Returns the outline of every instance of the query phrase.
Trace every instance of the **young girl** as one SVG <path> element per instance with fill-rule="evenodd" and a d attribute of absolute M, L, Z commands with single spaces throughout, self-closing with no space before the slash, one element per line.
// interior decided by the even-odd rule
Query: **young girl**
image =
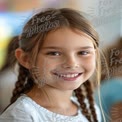
<path fill-rule="evenodd" d="M 96 31 L 92 27 L 88 21 L 78 12 L 74 10 L 66 8 L 61 9 L 50 9 L 39 13 L 34 16 L 29 20 L 25 26 L 21 35 L 18 41 L 19 45 L 15 52 L 16 57 L 19 63 L 19 72 L 18 79 L 16 83 L 15 88 L 13 92 L 13 96 L 11 99 L 11 104 L 3 113 L 0 117 L 0 122 L 101 122 L 100 112 L 98 108 L 95 104 L 92 95 L 92 88 L 91 83 L 89 80 L 96 68 L 99 77 L 99 62 L 98 41 L 98 37 Z"/>

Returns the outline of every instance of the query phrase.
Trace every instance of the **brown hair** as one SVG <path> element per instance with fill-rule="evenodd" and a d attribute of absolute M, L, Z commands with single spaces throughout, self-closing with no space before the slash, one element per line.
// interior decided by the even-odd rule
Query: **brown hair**
<path fill-rule="evenodd" d="M 73 29 L 77 29 L 85 33 L 91 37 L 92 37 L 94 41 L 93 43 L 95 48 L 96 48 L 98 55 L 98 37 L 97 33 L 93 28 L 89 22 L 81 15 L 81 13 L 75 10 L 70 9 L 66 8 L 61 8 L 63 9 L 50 9 L 43 12 L 41 12 L 37 14 L 30 19 L 25 26 L 21 35 L 19 39 L 19 47 L 24 51 L 29 54 L 31 54 L 32 64 L 33 65 L 35 64 L 38 53 L 41 47 L 39 46 L 42 44 L 45 37 L 50 31 L 55 30 L 59 28 L 66 27 Z M 92 122 L 92 120 L 96 122 L 98 121 L 97 118 L 95 111 L 94 104 L 94 102 L 92 94 L 92 88 L 90 82 L 91 81 L 87 81 L 81 85 L 85 87 L 86 96 L 84 95 L 82 90 L 81 87 L 75 90 L 75 94 L 78 99 L 79 102 L 82 110 L 82 112 L 90 122 Z M 19 67 L 19 72 L 18 81 L 16 82 L 16 86 L 13 92 L 13 95 L 11 99 L 11 103 L 13 103 L 22 93 L 26 93 L 30 90 L 31 90 L 34 85 L 34 81 L 29 70 L 25 68 L 21 65 L 19 63 L 20 69 Z M 54 22 L 53 25 L 49 25 L 52 27 L 48 27 L 45 31 L 43 25 L 41 24 L 46 25 L 46 23 L 44 23 L 43 19 L 47 19 L 48 21 L 50 18 L 50 22 Z M 86 97 L 89 103 L 89 107 L 88 109 L 87 105 L 84 100 L 85 100 Z M 97 63 L 97 72 L 99 69 L 99 63 Z M 46 16 L 48 18 L 43 18 Z M 52 17 L 49 15 L 53 15 Z M 91 110 L 90 112 L 88 111 Z M 35 27 L 35 31 L 34 29 Z"/>

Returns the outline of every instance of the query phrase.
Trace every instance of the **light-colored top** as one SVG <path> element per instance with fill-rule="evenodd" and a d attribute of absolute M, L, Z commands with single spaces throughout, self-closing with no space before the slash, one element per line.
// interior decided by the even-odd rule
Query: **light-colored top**
<path fill-rule="evenodd" d="M 23 95 L 19 97 L 17 101 L 10 106 L 0 117 L 0 122 L 88 122 L 88 121 L 83 114 L 82 114 L 80 109 L 78 109 L 78 114 L 75 116 L 67 116 L 55 113 L 50 111 L 43 107 L 39 105 L 34 101 L 32 99 L 25 95 Z M 99 122 L 101 122 L 101 118 L 99 109 L 95 104 L 95 110 L 96 108 L 97 115 Z M 76 104 L 79 105 L 79 104 L 76 99 L 76 98 L 73 97 L 71 100 Z"/>

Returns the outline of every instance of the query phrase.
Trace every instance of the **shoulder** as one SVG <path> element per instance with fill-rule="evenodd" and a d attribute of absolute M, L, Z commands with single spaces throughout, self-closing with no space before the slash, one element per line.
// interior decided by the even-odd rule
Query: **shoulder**
<path fill-rule="evenodd" d="M 27 100 L 24 96 L 20 96 L 22 97 L 18 98 L 16 102 L 9 106 L 6 110 L 0 117 L 0 122 L 2 119 L 2 122 L 14 122 L 12 121 L 17 122 L 32 122 L 32 115 L 34 111 L 34 108 L 31 102 Z"/>
<path fill-rule="evenodd" d="M 20 110 L 21 112 L 30 113 L 34 110 L 34 106 L 32 101 L 28 99 L 30 98 L 26 97 L 26 95 L 23 95 L 19 97 L 16 102 L 11 105 L 7 110 L 8 111 Z"/>
<path fill-rule="evenodd" d="M 48 115 L 51 116 L 50 112 L 39 105 L 34 101 L 26 95 L 25 94 L 21 96 L 20 96 L 15 103 L 12 104 L 0 117 L 0 121 L 5 122 L 45 122 L 45 119 L 46 121 Z"/>

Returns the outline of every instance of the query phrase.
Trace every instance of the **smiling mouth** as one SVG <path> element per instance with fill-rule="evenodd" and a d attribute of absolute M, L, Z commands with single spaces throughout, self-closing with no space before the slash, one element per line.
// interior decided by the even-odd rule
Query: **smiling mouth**
<path fill-rule="evenodd" d="M 83 74 L 84 73 L 71 73 L 63 74 L 55 73 L 53 74 L 59 77 L 57 78 L 60 78 L 64 80 L 70 81 L 74 81 L 75 80 Z"/>

